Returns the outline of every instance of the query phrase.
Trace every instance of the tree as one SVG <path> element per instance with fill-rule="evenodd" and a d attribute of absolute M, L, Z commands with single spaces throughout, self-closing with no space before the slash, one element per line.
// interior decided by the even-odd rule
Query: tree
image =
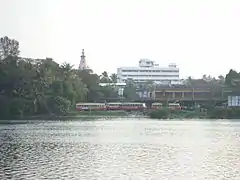
<path fill-rule="evenodd" d="M 127 101 L 131 101 L 138 100 L 139 97 L 137 93 L 136 92 L 136 88 L 132 86 L 127 86 L 124 88 L 123 95 Z"/>
<path fill-rule="evenodd" d="M 128 78 L 126 81 L 126 85 L 129 86 L 136 86 L 136 85 L 135 81 L 131 78 Z"/>
<path fill-rule="evenodd" d="M 126 83 L 126 87 L 124 88 L 123 95 L 127 101 L 133 101 L 138 99 L 139 97 L 137 94 L 136 90 L 136 86 L 133 80 L 132 79 L 128 79 Z"/>
<path fill-rule="evenodd" d="M 71 108 L 75 108 L 76 102 L 87 101 L 91 102 L 94 101 L 99 101 L 108 97 L 112 97 L 116 95 L 115 89 L 108 87 L 103 87 L 99 86 L 100 78 L 99 76 L 91 71 L 74 69 L 72 65 L 67 63 L 59 64 L 50 58 L 42 59 L 35 59 L 18 57 L 18 42 L 15 40 L 11 40 L 5 37 L 1 38 L 0 47 L 1 52 L 0 71 L 0 118 L 4 118 L 4 119 L 44 114 L 55 115 L 65 115 L 69 112 Z M 108 75 L 105 71 L 102 76 L 109 79 Z"/>
<path fill-rule="evenodd" d="M 87 71 L 78 71 L 78 76 L 81 78 L 82 82 L 86 85 L 87 91 L 88 89 L 86 100 L 91 102 L 98 101 L 103 97 L 103 95 L 100 91 L 100 87 L 99 85 L 100 79 L 98 75 L 96 74 L 92 74 Z"/>
<path fill-rule="evenodd" d="M 205 73 L 202 78 L 204 80 L 206 80 L 207 79 L 207 75 Z"/>
<path fill-rule="evenodd" d="M 102 95 L 101 99 L 104 100 L 112 99 L 113 98 L 118 98 L 118 92 L 114 87 L 108 86 L 104 86 L 105 87 L 101 87 L 99 90 L 102 94 Z"/>
<path fill-rule="evenodd" d="M 11 39 L 6 36 L 1 38 L 0 39 L 0 60 L 3 60 L 9 56 L 18 56 L 20 51 L 19 50 L 19 42 L 13 39 Z"/>
<path fill-rule="evenodd" d="M 224 76 L 220 75 L 218 76 L 218 80 L 220 84 L 224 84 L 225 83 L 225 79 Z"/>
<path fill-rule="evenodd" d="M 101 74 L 100 78 L 100 82 L 103 83 L 110 83 L 110 79 L 107 72 L 105 71 Z"/>
<path fill-rule="evenodd" d="M 114 73 L 110 76 L 111 80 L 112 83 L 117 83 L 117 78 L 118 80 L 117 74 Z"/>
<path fill-rule="evenodd" d="M 228 74 L 227 73 L 225 80 L 225 84 L 230 87 L 231 87 L 232 91 L 232 95 L 240 95 L 240 73 L 236 72 L 235 70 L 231 69 Z"/>
<path fill-rule="evenodd" d="M 84 85 L 77 73 L 70 64 L 66 64 L 60 65 L 51 59 L 48 58 L 44 60 L 37 60 L 22 58 L 10 55 L 0 62 L 0 98 L 1 102 L 0 109 L 1 107 L 0 118 L 21 117 L 28 115 L 46 114 L 66 114 L 70 109 L 70 107 L 74 107 L 76 101 L 84 101 L 88 92 L 85 83 Z"/>
<path fill-rule="evenodd" d="M 192 87 L 192 81 L 193 81 L 191 76 L 189 76 L 186 81 L 186 85 L 189 87 Z"/>
<path fill-rule="evenodd" d="M 225 79 L 225 84 L 231 86 L 232 86 L 234 82 L 232 81 L 236 80 L 240 80 L 240 76 L 239 73 L 238 73 L 234 70 L 232 68 L 226 76 Z"/>
<path fill-rule="evenodd" d="M 108 78 L 108 74 L 105 70 L 102 74 L 102 76 Z"/>
<path fill-rule="evenodd" d="M 215 78 L 210 75 L 207 76 L 205 73 L 202 78 L 204 80 L 208 82 L 209 82 L 215 79 Z"/>

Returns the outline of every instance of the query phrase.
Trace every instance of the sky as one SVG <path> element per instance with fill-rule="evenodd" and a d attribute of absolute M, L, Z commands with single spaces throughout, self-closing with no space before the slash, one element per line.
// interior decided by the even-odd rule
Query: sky
<path fill-rule="evenodd" d="M 18 40 L 20 44 L 21 56 L 25 57 L 40 58 L 50 57 L 59 63 L 68 62 L 78 67 L 80 61 L 81 49 L 85 49 L 87 63 L 97 74 L 106 71 L 109 73 L 116 73 L 117 68 L 123 66 L 137 66 L 140 58 L 147 58 L 152 60 L 164 67 L 171 63 L 176 63 L 180 70 L 180 77 L 185 78 L 191 76 L 195 78 L 200 78 L 204 74 L 209 74 L 216 77 L 220 75 L 224 75 L 232 68 L 240 72 L 240 0 L 123 0 L 0 0 L 0 37 L 6 36 Z"/>

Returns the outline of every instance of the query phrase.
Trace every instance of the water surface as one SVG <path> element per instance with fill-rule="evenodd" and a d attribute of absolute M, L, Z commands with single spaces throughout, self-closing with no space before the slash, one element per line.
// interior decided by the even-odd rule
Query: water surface
<path fill-rule="evenodd" d="M 117 118 L 115 119 L 92 121 L 66 121 L 50 122 L 39 121 L 35 123 L 3 125 L 0 126 L 0 179 L 78 179 L 85 180 L 98 179 L 102 180 L 115 179 L 136 179 L 169 180 L 194 179 L 198 180 L 205 179 L 213 180 L 228 179 L 240 180 L 240 123 L 227 121 L 158 121 L 146 119 L 137 119 Z"/>

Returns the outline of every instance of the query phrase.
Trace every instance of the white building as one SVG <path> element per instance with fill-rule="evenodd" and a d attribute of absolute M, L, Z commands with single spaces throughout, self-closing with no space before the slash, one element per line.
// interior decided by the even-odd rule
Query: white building
<path fill-rule="evenodd" d="M 118 87 L 125 87 L 126 85 L 126 83 L 122 82 L 124 83 L 121 83 L 117 82 L 119 83 L 99 83 L 100 86 L 105 86 Z"/>
<path fill-rule="evenodd" d="M 158 84 L 181 84 L 181 81 L 179 77 L 179 68 L 177 68 L 176 64 L 171 64 L 170 63 L 168 67 L 159 67 L 159 65 L 153 63 L 155 62 L 148 59 L 140 59 L 138 67 L 121 67 L 117 69 L 118 83 L 126 82 L 127 79 L 131 79 L 135 81 L 140 83 L 143 82 L 152 81 Z"/>

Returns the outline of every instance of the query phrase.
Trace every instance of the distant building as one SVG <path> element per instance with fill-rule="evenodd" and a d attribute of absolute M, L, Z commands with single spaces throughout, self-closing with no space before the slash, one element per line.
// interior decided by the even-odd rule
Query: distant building
<path fill-rule="evenodd" d="M 179 77 L 179 68 L 177 68 L 176 64 L 171 64 L 170 63 L 168 67 L 159 67 L 159 65 L 153 63 L 155 62 L 148 59 L 141 59 L 139 62 L 139 66 L 137 67 L 121 67 L 117 69 L 118 83 L 126 82 L 126 80 L 131 79 L 136 82 L 138 83 L 142 83 L 150 81 L 154 82 L 157 84 L 181 84 L 182 82 Z"/>
<path fill-rule="evenodd" d="M 29 62 L 33 63 L 31 64 L 36 64 L 48 61 L 49 62 L 50 61 L 57 65 L 58 65 L 58 63 L 52 60 L 54 59 L 47 57 L 44 59 L 37 59 L 26 57 L 19 57 L 22 61 Z"/>
<path fill-rule="evenodd" d="M 239 107 L 240 105 L 240 96 L 228 96 L 228 107 Z"/>
<path fill-rule="evenodd" d="M 126 85 L 126 83 L 99 83 L 100 86 L 108 86 L 121 87 L 125 87 Z"/>
<path fill-rule="evenodd" d="M 84 49 L 82 49 L 82 53 L 79 66 L 79 70 L 89 70 L 90 69 L 87 64 L 86 59 L 85 52 L 84 54 Z"/>

